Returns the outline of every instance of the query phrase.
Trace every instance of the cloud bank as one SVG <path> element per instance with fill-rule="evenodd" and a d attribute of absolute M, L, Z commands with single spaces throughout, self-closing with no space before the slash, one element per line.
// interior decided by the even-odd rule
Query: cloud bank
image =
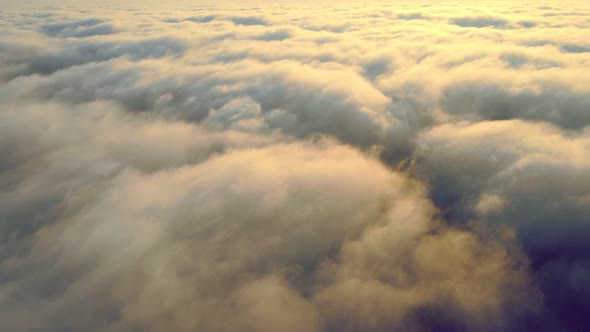
<path fill-rule="evenodd" d="M 549 3 L 352 3 L 225 3 L 198 5 L 193 3 L 76 5 L 17 4 L 0 10 L 0 330 L 13 331 L 507 331 L 577 330 L 584 325 L 590 293 L 590 92 L 590 60 L 587 56 L 590 7 L 578 1 L 556 9 Z"/>

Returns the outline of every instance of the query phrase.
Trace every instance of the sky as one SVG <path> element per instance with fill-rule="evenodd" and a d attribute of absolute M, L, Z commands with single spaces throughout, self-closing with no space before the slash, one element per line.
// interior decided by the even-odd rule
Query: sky
<path fill-rule="evenodd" d="M 201 331 L 206 332 L 587 331 L 590 294 L 590 4 L 585 1 L 221 1 L 3 1 L 0 10 L 0 331 L 29 332 Z"/>

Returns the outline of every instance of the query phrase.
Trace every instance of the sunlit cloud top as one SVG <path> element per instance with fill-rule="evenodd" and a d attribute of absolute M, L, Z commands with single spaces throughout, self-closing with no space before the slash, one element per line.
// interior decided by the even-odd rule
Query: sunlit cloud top
<path fill-rule="evenodd" d="M 590 6 L 584 2 L 406 1 L 398 3 L 345 1 L 98 2 L 42 1 L 1 2 L 0 20 L 0 331 L 292 331 L 315 332 L 356 331 L 573 331 L 584 325 L 590 296 L 590 120 Z"/>

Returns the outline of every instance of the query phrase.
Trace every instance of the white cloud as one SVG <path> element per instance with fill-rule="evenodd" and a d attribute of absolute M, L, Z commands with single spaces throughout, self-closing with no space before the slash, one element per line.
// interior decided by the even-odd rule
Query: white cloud
<path fill-rule="evenodd" d="M 59 4 L 46 8 L 30 2 L 1 9 L 0 15 L 0 329 L 18 331 L 89 330 L 259 331 L 522 330 L 568 330 L 576 326 L 588 301 L 588 233 L 590 182 L 589 128 L 590 65 L 587 38 L 589 8 L 579 1 L 567 5 L 476 2 L 442 3 L 237 3 L 227 1 L 214 4 Z"/>

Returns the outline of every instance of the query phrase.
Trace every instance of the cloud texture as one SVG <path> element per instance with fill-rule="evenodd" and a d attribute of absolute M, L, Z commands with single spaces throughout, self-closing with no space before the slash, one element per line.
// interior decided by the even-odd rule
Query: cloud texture
<path fill-rule="evenodd" d="M 392 4 L 346 2 L 331 4 L 302 2 L 244 3 L 226 2 L 204 5 L 178 2 L 171 4 L 11 5 L 0 12 L 0 331 L 302 331 L 306 332 L 367 331 L 529 331 L 583 330 L 590 299 L 590 79 L 587 32 L 590 27 L 590 7 L 579 1 L 555 8 L 552 3 L 418 2 Z"/>

